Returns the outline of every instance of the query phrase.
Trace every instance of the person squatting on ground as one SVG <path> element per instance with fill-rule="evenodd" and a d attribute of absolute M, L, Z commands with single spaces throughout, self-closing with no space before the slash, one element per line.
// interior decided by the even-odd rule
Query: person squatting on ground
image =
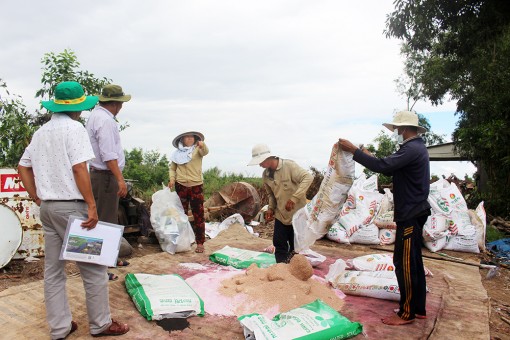
<path fill-rule="evenodd" d="M 309 186 L 311 185 L 313 178 L 307 171 L 291 160 L 279 158 L 271 152 L 268 146 L 264 144 L 257 144 L 252 149 L 252 159 L 247 166 L 258 165 L 265 169 L 263 172 L 263 181 L 264 187 L 269 197 L 268 209 L 265 214 L 266 223 L 275 220 L 273 238 L 273 244 L 275 248 L 275 257 L 277 263 L 285 262 L 289 261 L 294 252 L 294 230 L 292 224 L 292 215 L 306 204 L 306 193 Z"/>
<path fill-rule="evenodd" d="M 104 87 L 99 98 L 99 104 L 91 113 L 86 125 L 87 130 L 94 153 L 95 158 L 89 162 L 93 194 L 97 204 L 97 208 L 100 221 L 118 224 L 118 217 L 119 197 L 127 196 L 127 186 L 122 173 L 125 163 L 125 157 L 121 142 L 118 124 L 115 118 L 119 113 L 124 103 L 131 99 L 131 95 L 126 95 L 120 86 L 111 84 Z M 133 250 L 131 246 L 122 236 L 119 257 L 129 256 Z M 109 273 L 110 280 L 116 280 L 116 274 Z M 128 262 L 118 260 L 118 264 L 123 264 Z"/>
<path fill-rule="evenodd" d="M 55 100 L 43 101 L 42 105 L 53 113 L 50 120 L 35 132 L 31 141 L 20 160 L 18 170 L 25 189 L 40 207 L 40 217 L 43 227 L 45 243 L 44 293 L 47 319 L 52 339 L 63 339 L 78 328 L 77 322 L 73 321 L 65 287 L 66 283 L 65 261 L 59 259 L 69 217 L 73 215 L 86 219 L 81 225 L 84 229 L 93 229 L 99 221 L 86 162 L 95 157 L 85 128 L 78 120 L 82 110 L 90 110 L 98 101 L 97 96 L 86 96 L 81 85 L 76 82 L 62 82 L 55 87 Z M 87 310 L 90 332 L 93 336 L 108 335 L 121 335 L 129 331 L 128 325 L 113 321 L 110 314 L 107 271 L 106 266 L 82 262 L 77 262 L 85 289 Z"/>
<path fill-rule="evenodd" d="M 395 267 L 395 271 L 400 290 L 400 303 L 398 312 L 382 319 L 383 323 L 391 325 L 400 325 L 413 322 L 415 318 L 426 318 L 426 283 L 422 257 L 422 231 L 431 207 L 427 200 L 430 188 L 430 171 L 428 151 L 420 134 L 425 133 L 426 129 L 418 125 L 418 117 L 414 112 L 406 111 L 400 111 L 395 116 L 392 123 L 383 124 L 386 128 L 397 133 L 400 146 L 399 150 L 387 157 L 381 159 L 374 157 L 359 149 L 347 140 L 339 139 L 340 146 L 345 151 L 353 153 L 355 161 L 372 171 L 392 176 L 394 201 L 394 220 L 397 225 L 397 231 L 393 259 Z"/>
<path fill-rule="evenodd" d="M 195 236 L 197 246 L 195 251 L 198 253 L 204 253 L 205 233 L 204 204 L 202 162 L 203 157 L 209 153 L 209 149 L 204 142 L 204 136 L 201 132 L 191 131 L 177 135 L 171 143 L 176 149 L 171 156 L 171 163 L 169 167 L 169 179 L 168 187 L 175 190 L 179 197 L 186 214 L 190 205 L 193 216 L 193 229 Z"/>

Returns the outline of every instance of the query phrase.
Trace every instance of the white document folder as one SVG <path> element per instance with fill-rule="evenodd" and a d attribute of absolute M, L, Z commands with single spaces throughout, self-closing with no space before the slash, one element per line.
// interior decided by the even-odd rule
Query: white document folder
<path fill-rule="evenodd" d="M 121 242 L 121 238 L 124 230 L 124 226 L 99 221 L 95 228 L 89 230 L 82 227 L 81 225 L 86 219 L 82 217 L 70 216 L 68 222 L 59 260 L 67 260 L 92 263 L 112 267 L 116 266 Z"/>

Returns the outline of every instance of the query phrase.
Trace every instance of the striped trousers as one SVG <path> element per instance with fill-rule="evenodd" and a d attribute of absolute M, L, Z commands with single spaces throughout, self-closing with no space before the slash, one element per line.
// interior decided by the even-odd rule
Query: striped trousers
<path fill-rule="evenodd" d="M 395 271 L 400 291 L 400 302 L 398 316 L 404 320 L 410 320 L 414 319 L 416 314 L 426 316 L 426 283 L 422 257 L 422 230 L 428 216 L 420 216 L 406 220 L 397 222 L 397 229 L 393 260 L 395 267 Z"/>

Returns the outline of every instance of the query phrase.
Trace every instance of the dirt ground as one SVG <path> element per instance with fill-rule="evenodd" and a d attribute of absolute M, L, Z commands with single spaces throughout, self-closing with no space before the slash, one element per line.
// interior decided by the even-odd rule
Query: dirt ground
<path fill-rule="evenodd" d="M 490 298 L 491 307 L 490 316 L 490 338 L 495 340 L 498 339 L 510 339 L 510 272 L 508 269 L 501 267 L 495 276 L 489 279 L 485 277 L 489 271 L 485 269 L 480 269 L 480 273 L 483 279 L 482 283 L 486 290 Z M 5 267 L 0 270 L 0 292 L 10 287 L 30 283 L 34 281 L 43 279 L 44 271 L 44 257 L 38 260 L 40 261 L 30 262 L 19 260 L 13 260 Z M 144 240 L 139 239 L 136 235 L 126 237 L 132 245 L 135 251 L 131 257 L 139 257 L 160 252 L 162 251 L 157 243 L 148 243 Z M 273 226 L 271 223 L 267 225 L 261 225 L 255 228 L 255 232 L 258 232 L 260 237 L 266 239 L 272 239 L 272 230 Z M 79 275 L 77 268 L 74 263 L 67 263 L 67 271 L 69 276 Z M 329 247 L 336 247 L 337 244 L 326 239 L 317 240 L 318 245 Z M 137 241 L 144 241 L 142 244 Z M 115 272 L 114 268 L 111 272 Z"/>

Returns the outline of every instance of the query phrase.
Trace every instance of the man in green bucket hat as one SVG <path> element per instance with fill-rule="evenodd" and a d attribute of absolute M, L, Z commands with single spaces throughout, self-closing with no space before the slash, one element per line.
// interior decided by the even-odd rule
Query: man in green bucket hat
<path fill-rule="evenodd" d="M 66 291 L 66 281 L 65 262 L 59 259 L 69 217 L 74 214 L 86 220 L 81 224 L 84 229 L 94 229 L 98 221 L 96 203 L 92 193 L 91 184 L 86 161 L 95 157 L 86 130 L 78 120 L 83 110 L 91 110 L 99 100 L 96 96 L 86 96 L 81 85 L 73 80 L 57 84 L 55 91 L 55 99 L 42 102 L 43 107 L 53 112 L 51 119 L 35 132 L 31 141 L 20 160 L 18 170 L 25 189 L 40 207 L 40 217 L 43 227 L 45 243 L 45 259 L 44 288 L 46 313 L 52 339 L 63 339 L 78 329 L 78 324 L 73 320 Z M 107 271 L 106 266 L 83 262 L 77 262 L 84 284 L 90 333 L 94 336 L 107 335 L 120 335 L 129 331 L 128 325 L 113 321 L 110 314 Z"/>

